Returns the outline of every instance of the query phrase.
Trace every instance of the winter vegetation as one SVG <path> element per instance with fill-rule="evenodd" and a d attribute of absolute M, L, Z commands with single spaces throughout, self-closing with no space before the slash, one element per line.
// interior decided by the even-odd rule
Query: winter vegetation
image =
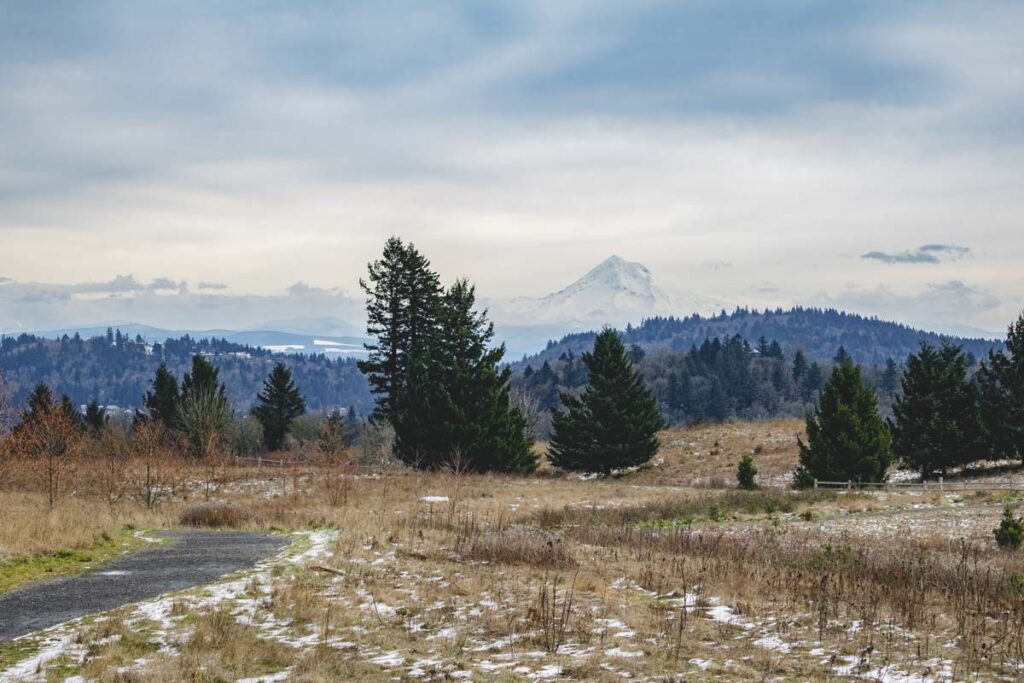
<path fill-rule="evenodd" d="M 149 531 L 180 526 L 265 530 L 292 536 L 291 548 L 247 571 L 214 584 L 82 619 L 0 645 L 0 680 L 622 680 L 856 679 L 933 681 L 1018 679 L 1024 666 L 1024 573 L 1021 563 L 1021 407 L 1024 403 L 1024 318 L 1011 326 L 1006 344 L 975 363 L 959 346 L 922 343 L 905 363 L 866 369 L 842 346 L 821 363 L 771 340 L 711 339 L 674 357 L 624 342 L 630 334 L 604 328 L 582 352 L 515 377 L 468 280 L 445 284 L 416 246 L 392 237 L 363 282 L 372 341 L 358 366 L 374 396 L 372 411 L 311 410 L 298 366 L 270 356 L 261 382 L 243 408 L 234 402 L 219 355 L 194 353 L 186 366 L 158 363 L 131 420 L 109 420 L 98 400 L 85 407 L 38 381 L 22 400 L 0 382 L 0 592 L 51 576 L 84 571 L 146 545 Z M 778 380 L 777 392 L 809 407 L 804 418 L 733 419 L 737 405 Z M 728 412 L 681 419 L 715 383 Z M 650 379 L 651 358 L 672 359 L 665 384 Z M 574 385 L 529 383 L 540 374 L 574 377 Z M 551 406 L 542 406 L 537 391 L 557 390 Z M 841 481 L 839 491 L 816 484 Z"/>

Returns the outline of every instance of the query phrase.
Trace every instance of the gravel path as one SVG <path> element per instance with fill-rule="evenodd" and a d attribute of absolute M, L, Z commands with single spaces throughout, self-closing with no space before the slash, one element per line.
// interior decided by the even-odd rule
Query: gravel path
<path fill-rule="evenodd" d="M 0 595 L 0 643 L 5 641 L 79 617 L 116 608 L 122 605 L 211 582 L 222 576 L 251 566 L 289 543 L 288 538 L 259 533 L 187 530 L 158 533 L 172 542 L 129 555 L 90 572 L 33 585 Z"/>

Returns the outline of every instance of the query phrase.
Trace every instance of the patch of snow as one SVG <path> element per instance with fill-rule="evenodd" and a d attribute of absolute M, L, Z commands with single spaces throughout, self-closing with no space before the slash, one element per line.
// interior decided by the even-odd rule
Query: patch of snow
<path fill-rule="evenodd" d="M 775 635 L 768 635 L 754 641 L 754 644 L 764 649 L 783 652 L 789 652 L 792 646 L 787 642 Z"/>
<path fill-rule="evenodd" d="M 405 660 L 404 656 L 398 651 L 392 651 L 370 659 L 369 662 L 376 665 L 387 667 L 396 667 L 402 665 Z"/>
<path fill-rule="evenodd" d="M 256 677 L 237 679 L 235 683 L 276 683 L 288 680 L 292 674 L 291 667 L 280 672 Z"/>

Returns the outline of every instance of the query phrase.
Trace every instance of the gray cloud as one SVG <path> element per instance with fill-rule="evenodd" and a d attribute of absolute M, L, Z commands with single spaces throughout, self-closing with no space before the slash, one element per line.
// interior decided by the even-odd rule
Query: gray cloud
<path fill-rule="evenodd" d="M 982 287 L 969 285 L 957 279 L 941 283 L 930 283 L 915 294 L 900 293 L 883 284 L 873 289 L 850 288 L 835 295 L 820 295 L 819 303 L 866 315 L 876 315 L 882 318 L 911 323 L 919 326 L 932 328 L 940 324 L 946 326 L 976 324 L 985 320 L 984 314 L 999 309 L 1003 302 L 994 293 Z"/>
<path fill-rule="evenodd" d="M 70 293 L 103 293 L 136 292 L 144 290 L 145 286 L 138 282 L 131 274 L 127 275 L 119 275 L 107 282 L 83 283 L 68 285 L 50 285 L 49 287 L 54 290 L 66 291 Z"/>
<path fill-rule="evenodd" d="M 889 253 L 878 251 L 873 251 L 863 254 L 861 258 L 881 261 L 887 263 L 937 264 L 945 260 L 956 260 L 971 254 L 970 248 L 956 245 L 938 244 L 926 244 L 914 250 L 895 253 Z"/>
<path fill-rule="evenodd" d="M 787 292 L 837 291 L 863 274 L 863 263 L 846 257 L 899 239 L 910 245 L 954 238 L 967 223 L 978 229 L 971 245 L 986 256 L 986 287 L 1005 302 L 1014 296 L 1024 245 L 1018 238 L 1024 152 L 1022 6 L 986 4 L 982 10 L 953 3 L 826 3 L 811 13 L 800 3 L 768 9 L 763 3 L 586 2 L 406 4 L 401 11 L 355 5 L 209 3 L 197 6 L 112 0 L 48 11 L 39 3 L 8 3 L 0 29 L 0 228 L 8 273 L 24 283 L 60 276 L 71 282 L 121 272 L 230 283 L 233 292 L 263 292 L 217 302 L 212 286 L 187 297 L 143 292 L 135 280 L 91 292 L 124 294 L 121 303 L 69 305 L 66 316 L 144 317 L 185 319 L 165 308 L 188 303 L 197 322 L 227 309 L 229 320 L 258 320 L 261 305 L 276 316 L 280 300 L 303 300 L 310 310 L 329 311 L 335 296 L 305 292 L 302 299 L 282 294 L 296 279 L 351 287 L 396 225 L 431 256 L 442 273 L 467 274 L 491 297 L 546 293 L 566 284 L 564 273 L 585 270 L 628 244 L 638 260 L 686 279 L 694 289 L 740 301 L 768 280 Z M 865 258 L 925 264 L 956 259 L 955 252 L 922 248 L 902 254 L 880 250 Z M 924 268 L 898 268 L 900 290 L 921 291 Z"/>
<path fill-rule="evenodd" d="M 191 292 L 183 282 L 160 277 L 149 285 L 140 285 L 132 276 L 123 276 L 106 283 L 87 283 L 60 285 L 41 283 L 9 283 L 0 289 L 0 333 L 56 329 L 77 326 L 91 326 L 132 322 L 170 329 L 264 329 L 268 322 L 275 322 L 274 329 L 284 329 L 296 320 L 315 319 L 346 334 L 359 332 L 364 317 L 363 302 L 349 297 L 339 288 L 327 289 L 298 282 L 280 294 L 254 295 L 238 295 Z"/>
<path fill-rule="evenodd" d="M 153 280 L 147 285 L 147 289 L 155 291 L 166 290 L 179 290 L 187 288 L 187 283 L 184 281 L 176 281 L 165 277 L 161 277 Z"/>
<path fill-rule="evenodd" d="M 228 289 L 228 285 L 221 283 L 215 282 L 201 281 L 198 285 L 198 289 L 203 290 L 212 290 L 219 291 Z"/>
<path fill-rule="evenodd" d="M 0 276 L 0 284 L 10 283 L 15 281 L 13 279 L 8 277 Z"/>

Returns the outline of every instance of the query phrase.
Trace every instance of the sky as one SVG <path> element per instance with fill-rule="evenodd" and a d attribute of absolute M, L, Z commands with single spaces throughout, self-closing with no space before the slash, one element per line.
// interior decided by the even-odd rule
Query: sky
<path fill-rule="evenodd" d="M 447 280 L 467 275 L 483 297 L 539 296 L 564 286 L 613 253 L 647 265 L 660 282 L 755 306 L 828 305 L 932 327 L 969 327 L 1000 332 L 1024 306 L 1024 5 L 1017 3 L 566 1 L 317 3 L 313 2 L 0 2 L 0 331 L 102 322 L 106 300 L 131 301 L 117 311 L 141 323 L 149 310 L 184 325 L 301 315 L 344 315 L 367 265 L 392 233 L 415 242 Z"/>

